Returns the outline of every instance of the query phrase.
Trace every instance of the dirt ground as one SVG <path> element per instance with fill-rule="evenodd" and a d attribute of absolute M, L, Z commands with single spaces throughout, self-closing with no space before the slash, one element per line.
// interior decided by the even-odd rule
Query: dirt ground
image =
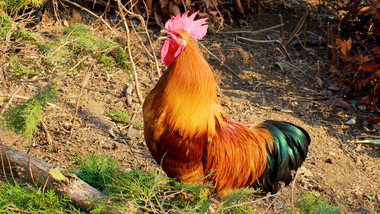
<path fill-rule="evenodd" d="M 290 210 L 292 193 L 296 199 L 305 190 L 314 192 L 322 196 L 332 204 L 341 204 L 343 208 L 342 213 L 378 213 L 380 209 L 380 158 L 379 147 L 375 145 L 354 143 L 360 136 L 379 135 L 378 126 L 368 130 L 365 121 L 380 114 L 356 104 L 358 97 L 347 97 L 343 91 L 329 90 L 328 87 L 340 87 L 327 70 L 326 46 L 307 47 L 306 51 L 300 47 L 283 49 L 279 43 L 255 43 L 236 38 L 239 36 L 252 39 L 274 40 L 279 38 L 279 28 L 258 35 L 244 34 L 229 34 L 225 32 L 240 30 L 253 31 L 274 26 L 281 22 L 277 14 L 282 13 L 286 39 L 292 33 L 306 9 L 304 5 L 288 5 L 279 4 L 266 4 L 259 15 L 245 17 L 233 24 L 226 26 L 218 33 L 211 33 L 200 42 L 205 56 L 215 70 L 219 91 L 219 98 L 225 110 L 234 118 L 254 124 L 268 119 L 289 121 L 303 127 L 310 133 L 312 140 L 308 156 L 298 175 L 293 192 L 291 186 L 282 189 L 277 196 L 252 204 L 257 213 L 284 213 Z M 133 75 L 118 69 L 108 71 L 102 67 L 96 65 L 88 73 L 88 81 L 81 92 L 82 80 L 86 78 L 85 72 L 74 77 L 66 76 L 60 86 L 62 92 L 57 107 L 51 107 L 43 119 L 52 138 L 51 144 L 46 141 L 46 131 L 41 129 L 36 139 L 30 142 L 8 133 L 2 137 L 2 142 L 21 151 L 27 151 L 32 143 L 31 153 L 43 160 L 66 168 L 70 166 L 72 155 L 84 156 L 92 152 L 97 152 L 114 157 L 124 168 L 140 165 L 157 171 L 159 166 L 155 163 L 145 145 L 142 128 L 132 124 L 124 125 L 114 123 L 105 113 L 110 110 L 117 109 L 130 112 L 134 121 L 142 121 L 142 105 L 137 98 L 136 91 L 132 92 L 133 102 L 129 108 L 126 104 L 125 90 L 133 81 Z M 133 36 L 133 49 L 140 87 L 144 98 L 158 80 L 154 61 L 141 47 L 141 43 Z M 326 17 L 330 11 L 313 8 L 306 22 L 306 36 L 311 40 L 326 39 L 327 27 Z M 325 104 L 329 98 L 342 98 L 351 105 L 350 110 Z M 158 27 L 152 25 L 149 30 L 157 48 L 155 55 L 159 56 Z M 37 27 L 37 31 L 51 31 L 48 21 L 44 20 Z M 76 123 L 72 126 L 78 98 L 80 98 Z M 356 116 L 355 125 L 345 125 L 347 121 Z M 320 77 L 324 85 L 320 87 L 315 78 Z M 97 27 L 103 31 L 103 36 L 107 36 L 107 31 L 102 27 Z M 30 93 L 27 89 L 19 95 Z M 165 70 L 164 66 L 160 65 L 160 69 Z"/>

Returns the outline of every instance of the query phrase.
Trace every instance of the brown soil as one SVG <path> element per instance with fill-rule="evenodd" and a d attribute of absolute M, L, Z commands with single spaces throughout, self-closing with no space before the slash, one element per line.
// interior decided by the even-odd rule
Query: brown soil
<path fill-rule="evenodd" d="M 380 209 L 380 170 L 379 147 L 371 144 L 356 144 L 355 140 L 361 135 L 377 133 L 365 128 L 365 120 L 380 114 L 356 105 L 348 109 L 326 105 L 325 101 L 330 98 L 343 98 L 349 104 L 355 103 L 356 97 L 346 97 L 343 92 L 330 91 L 326 87 L 338 85 L 327 70 L 326 46 L 307 47 L 307 52 L 301 49 L 287 48 L 288 53 L 292 60 L 287 59 L 284 49 L 277 43 L 259 44 L 236 39 L 236 34 L 224 34 L 223 32 L 240 30 L 257 30 L 280 24 L 277 14 L 282 13 L 284 22 L 286 39 L 290 35 L 305 11 L 305 6 L 279 4 L 266 5 L 259 15 L 246 17 L 231 25 L 225 27 L 221 33 L 207 35 L 201 42 L 210 52 L 203 48 L 203 52 L 210 64 L 214 67 L 219 88 L 220 100 L 225 110 L 236 119 L 255 124 L 268 119 L 289 121 L 303 127 L 310 133 L 312 140 L 308 156 L 298 175 L 293 192 L 291 186 L 282 189 L 276 197 L 252 204 L 257 213 L 282 213 L 290 210 L 292 193 L 296 200 L 303 191 L 312 191 L 322 196 L 332 204 L 341 204 L 343 208 L 342 213 L 377 213 Z M 85 69 L 79 76 L 66 76 L 61 83 L 61 97 L 57 108 L 50 108 L 44 119 L 53 142 L 47 143 L 44 130 L 40 130 L 39 134 L 31 143 L 9 133 L 3 134 L 2 142 L 21 151 L 27 151 L 32 143 L 31 153 L 43 160 L 66 168 L 70 166 L 72 154 L 83 157 L 91 152 L 96 152 L 113 157 L 125 168 L 141 165 L 148 168 L 158 170 L 158 166 L 151 157 L 145 145 L 142 128 L 131 124 L 126 125 L 116 124 L 105 115 L 108 110 L 118 109 L 129 112 L 135 121 L 142 121 L 142 104 L 138 102 L 137 94 L 133 91 L 133 104 L 129 108 L 125 103 L 125 89 L 133 80 L 133 75 L 125 73 L 117 68 L 109 70 L 96 65 L 88 73 L 88 81 L 81 94 L 82 82 L 86 75 Z M 133 52 L 136 62 L 140 88 L 144 97 L 152 89 L 158 78 L 154 62 L 141 47 L 141 43 L 134 37 Z M 307 20 L 307 38 L 313 40 L 318 40 L 318 36 L 326 40 L 327 22 L 324 18 L 329 12 L 317 12 L 318 8 L 313 8 Z M 240 34 L 244 37 L 269 40 L 278 39 L 279 33 L 278 29 L 260 35 Z M 38 27 L 38 31 L 53 31 L 45 19 Z M 77 119 L 73 127 L 72 122 L 78 98 L 80 98 Z M 159 29 L 153 25 L 150 29 L 152 38 L 157 38 Z M 355 116 L 357 123 L 351 126 L 344 123 Z M 321 77 L 324 87 L 319 87 L 315 77 Z M 21 95 L 31 93 L 28 87 Z M 107 32 L 102 26 L 97 28 Z M 155 44 L 159 47 L 157 40 Z"/>

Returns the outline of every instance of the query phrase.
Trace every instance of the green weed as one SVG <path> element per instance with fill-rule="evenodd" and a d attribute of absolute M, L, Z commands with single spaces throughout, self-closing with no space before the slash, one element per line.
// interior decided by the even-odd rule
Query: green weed
<path fill-rule="evenodd" d="M 106 200 L 97 205 L 97 211 L 103 210 L 139 210 L 143 212 L 150 212 L 155 213 L 159 212 L 182 213 L 203 213 L 207 212 L 210 205 L 211 196 L 207 196 L 206 192 L 211 188 L 211 184 L 208 183 L 200 185 L 190 184 L 177 181 L 154 171 L 148 171 L 138 167 L 130 169 L 126 171 L 121 169 L 113 158 L 94 153 L 84 158 L 75 157 L 73 167 L 78 177 L 101 190 L 107 196 Z M 250 205 L 242 205 L 234 207 L 228 207 L 234 205 L 238 201 L 245 200 L 255 195 L 259 192 L 251 188 L 244 188 L 235 191 L 223 199 L 216 211 L 227 213 L 252 213 L 252 209 Z"/>
<path fill-rule="evenodd" d="M 331 205 L 320 196 L 316 196 L 313 192 L 304 192 L 302 195 L 301 200 L 294 205 L 299 209 L 301 213 L 314 214 L 334 214 L 339 213 L 341 209 L 340 205 L 337 206 Z"/>
<path fill-rule="evenodd" d="M 21 10 L 25 9 L 31 6 L 37 8 L 43 6 L 46 1 L 47 0 L 7 0 L 3 1 L 0 1 L 0 7 L 5 11 L 10 11 L 13 13 L 17 13 Z"/>
<path fill-rule="evenodd" d="M 11 184 L 0 180 L 0 213 L 44 213 L 48 214 L 53 213 L 83 213 L 75 208 L 65 196 L 58 196 L 54 190 L 47 190 L 43 193 L 41 189 L 33 190 L 27 189 L 18 184 Z"/>
<path fill-rule="evenodd" d="M 110 117 L 113 121 L 121 123 L 131 123 L 137 126 L 142 127 L 143 127 L 143 123 L 140 121 L 131 120 L 130 115 L 129 116 L 128 112 L 122 111 L 115 109 L 117 110 L 113 110 L 106 112 L 106 115 Z"/>
<path fill-rule="evenodd" d="M 248 188 L 244 188 L 233 190 L 230 194 L 225 197 L 224 197 L 218 210 L 217 209 L 218 213 L 223 211 L 223 213 L 246 213 L 248 214 L 253 212 L 252 210 L 252 206 L 248 204 L 244 204 L 244 200 L 253 198 L 255 196 L 260 193 L 260 190 L 255 189 L 246 187 Z M 242 204 L 237 206 L 236 205 L 240 203 Z"/>
<path fill-rule="evenodd" d="M 38 124 L 39 126 L 41 116 L 43 112 L 46 107 L 48 102 L 54 102 L 57 96 L 58 92 L 56 87 L 52 86 L 53 87 L 48 87 L 23 104 L 18 104 L 14 103 L 4 112 L 2 121 L 1 121 L 6 129 L 11 130 L 18 134 L 20 134 L 26 138 L 30 138 L 37 129 Z"/>
<path fill-rule="evenodd" d="M 7 13 L 3 12 L 0 9 L 0 35 L 0 39 L 6 39 L 4 38 L 8 37 L 11 39 L 17 39 L 33 41 L 37 41 L 38 37 L 34 33 L 27 30 L 18 23 L 13 21 L 11 21 L 11 19 Z"/>
<path fill-rule="evenodd" d="M 75 163 L 70 171 L 76 173 L 78 177 L 84 180 L 93 187 L 101 191 L 105 189 L 107 184 L 111 183 L 113 176 L 120 172 L 119 166 L 115 159 L 111 157 L 104 156 L 100 156 L 100 154 L 92 153 L 85 158 L 81 158 L 74 155 L 73 159 Z"/>
<path fill-rule="evenodd" d="M 97 59 L 99 63 L 103 63 L 107 67 L 111 67 L 111 60 L 125 70 L 130 70 L 130 65 L 127 54 L 125 52 L 120 46 L 119 44 L 109 39 L 101 38 L 94 36 L 93 32 L 93 28 L 87 25 L 77 23 L 67 28 L 63 29 L 63 35 L 58 37 L 52 41 L 44 45 L 40 45 L 40 50 L 44 53 L 51 52 L 55 49 L 61 48 L 60 50 L 54 52 L 55 56 L 52 60 L 61 60 L 63 56 L 71 56 L 70 58 L 84 57 L 85 56 L 91 54 Z M 60 47 L 65 44 L 65 48 Z"/>

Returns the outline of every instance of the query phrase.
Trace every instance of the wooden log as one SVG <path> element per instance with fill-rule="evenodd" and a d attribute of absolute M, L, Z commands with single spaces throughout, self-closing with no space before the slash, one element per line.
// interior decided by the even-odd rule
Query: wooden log
<path fill-rule="evenodd" d="M 13 149 L 0 143 L 0 175 L 6 176 L 9 178 L 17 178 L 25 182 L 31 183 L 35 185 L 43 186 L 43 188 L 53 188 L 60 194 L 68 195 L 69 198 L 76 207 L 88 212 L 95 208 L 96 204 L 94 200 L 104 197 L 99 191 L 80 179 L 74 174 L 67 173 L 59 167 L 49 163 L 47 163 L 35 157 Z M 8 176 L 5 174 L 8 173 Z"/>

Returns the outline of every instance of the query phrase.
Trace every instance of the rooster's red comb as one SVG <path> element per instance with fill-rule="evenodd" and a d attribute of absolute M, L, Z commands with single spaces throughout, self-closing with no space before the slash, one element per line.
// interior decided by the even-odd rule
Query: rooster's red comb
<path fill-rule="evenodd" d="M 206 35 L 208 26 L 206 22 L 207 18 L 199 19 L 195 21 L 194 20 L 195 16 L 199 13 L 199 11 L 195 12 L 189 16 L 188 17 L 189 11 L 186 11 L 182 16 L 179 14 L 176 16 L 171 17 L 166 23 L 165 25 L 165 29 L 169 31 L 181 30 L 185 30 L 186 31 L 195 39 L 201 39 Z"/>

